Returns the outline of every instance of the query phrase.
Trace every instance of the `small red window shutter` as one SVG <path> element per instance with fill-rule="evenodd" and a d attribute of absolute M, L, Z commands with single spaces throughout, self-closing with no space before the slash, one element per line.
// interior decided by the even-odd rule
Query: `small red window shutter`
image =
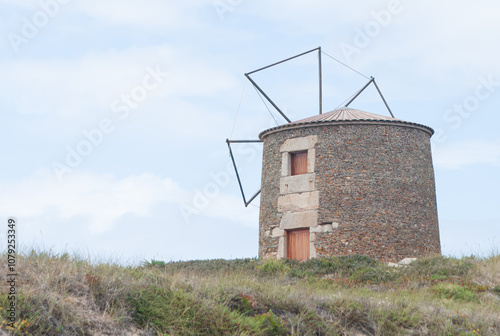
<path fill-rule="evenodd" d="M 291 175 L 296 175 L 303 174 L 307 173 L 307 151 L 303 151 L 303 152 L 292 153 L 291 156 Z"/>

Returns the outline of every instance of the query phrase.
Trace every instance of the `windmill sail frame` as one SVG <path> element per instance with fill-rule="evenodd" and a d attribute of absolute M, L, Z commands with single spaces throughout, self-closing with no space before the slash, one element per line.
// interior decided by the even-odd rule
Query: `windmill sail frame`
<path fill-rule="evenodd" d="M 321 57 L 322 53 L 321 46 L 296 55 L 274 63 L 252 71 L 244 74 L 246 78 L 250 81 L 255 88 L 276 110 L 289 124 L 291 121 L 286 115 L 274 102 L 260 87 L 251 77 L 250 75 L 269 68 L 313 52 L 318 51 L 318 63 L 319 95 L 318 100 L 319 110 L 319 114 L 322 114 L 322 61 Z M 246 207 L 260 194 L 261 190 L 260 188 L 247 202 L 246 198 L 232 150 L 231 143 L 262 143 L 262 140 L 232 140 L 226 139 L 230 155 L 236 175 L 245 207 Z M 347 107 L 371 84 L 373 83 L 390 114 L 394 119 L 394 116 L 390 108 L 376 82 L 374 77 L 368 77 L 355 70 L 344 63 L 325 53 L 325 55 L 329 57 L 357 73 L 370 80 L 365 85 L 353 95 L 345 105 Z"/>

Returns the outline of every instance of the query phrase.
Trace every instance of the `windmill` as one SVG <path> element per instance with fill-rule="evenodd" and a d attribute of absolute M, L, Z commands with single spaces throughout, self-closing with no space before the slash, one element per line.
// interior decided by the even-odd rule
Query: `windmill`
<path fill-rule="evenodd" d="M 395 118 L 374 78 L 362 74 L 324 52 L 319 47 L 244 74 L 262 97 L 267 100 L 287 123 L 260 132 L 258 140 L 226 140 L 245 206 L 249 205 L 260 193 L 259 246 L 259 256 L 266 258 L 287 258 L 303 260 L 322 256 L 361 254 L 388 261 L 398 261 L 404 258 L 440 253 L 440 247 L 434 177 L 430 146 L 430 138 L 434 132 L 431 127 Z M 256 82 L 250 75 L 316 51 L 318 55 L 318 114 L 301 120 L 292 121 Z M 322 53 L 366 78 L 368 82 L 337 108 L 323 114 L 322 93 Z M 240 178 L 231 145 L 240 143 L 263 143 L 263 161 L 261 189 L 247 199 Z M 372 83 L 389 112 L 390 117 L 350 108 L 351 103 Z"/>

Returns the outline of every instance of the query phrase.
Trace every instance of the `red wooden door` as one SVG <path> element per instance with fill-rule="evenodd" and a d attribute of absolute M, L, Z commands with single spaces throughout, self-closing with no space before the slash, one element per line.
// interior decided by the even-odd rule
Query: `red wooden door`
<path fill-rule="evenodd" d="M 309 259 L 309 251 L 310 247 L 309 238 L 309 229 L 307 228 L 305 229 L 300 229 L 287 231 L 287 258 L 300 260 L 300 261 Z"/>
<path fill-rule="evenodd" d="M 291 156 L 291 175 L 307 174 L 307 151 L 303 151 L 303 152 L 292 153 Z"/>

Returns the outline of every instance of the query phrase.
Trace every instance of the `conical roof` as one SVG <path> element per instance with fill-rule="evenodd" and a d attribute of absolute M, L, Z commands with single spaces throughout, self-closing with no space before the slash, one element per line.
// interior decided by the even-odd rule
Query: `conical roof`
<path fill-rule="evenodd" d="M 422 129 L 431 135 L 434 133 L 433 129 L 427 126 L 387 116 L 380 115 L 360 110 L 347 107 L 342 107 L 342 108 L 296 121 L 268 129 L 259 134 L 260 140 L 266 134 L 288 128 L 293 128 L 315 126 L 321 126 L 325 124 L 387 124 L 393 124 L 396 126 L 404 126 Z"/>
<path fill-rule="evenodd" d="M 402 121 L 395 118 L 375 114 L 360 110 L 347 107 L 342 108 L 338 109 L 325 113 L 303 119 L 291 123 L 293 124 L 297 123 L 298 124 L 309 122 L 326 121 L 352 120 L 387 120 Z"/>

